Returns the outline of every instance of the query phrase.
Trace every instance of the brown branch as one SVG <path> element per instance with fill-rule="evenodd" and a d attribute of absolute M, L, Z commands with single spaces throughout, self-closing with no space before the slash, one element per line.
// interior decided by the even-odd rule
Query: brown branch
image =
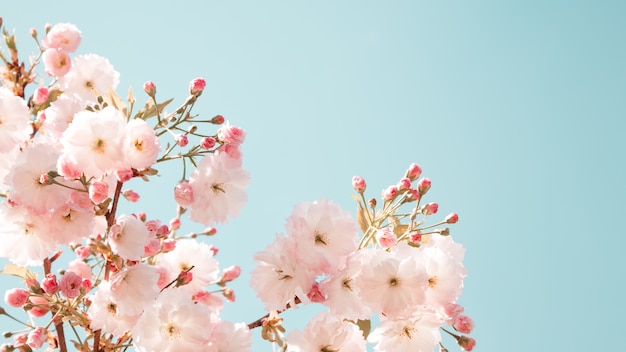
<path fill-rule="evenodd" d="M 265 319 L 269 318 L 270 312 L 262 317 L 253 322 L 248 324 L 248 329 L 250 330 L 262 326 Z M 277 310 L 277 314 L 279 314 L 291 308 L 291 304 L 287 304 L 286 308 L 278 311 Z M 297 304 L 301 303 L 301 300 L 296 296 L 293 303 Z"/>
<path fill-rule="evenodd" d="M 67 348 L 64 334 L 63 321 L 56 316 L 56 312 L 51 311 L 53 318 L 55 329 L 57 333 L 57 340 L 60 352 L 67 352 Z M 52 258 L 45 258 L 43 263 L 44 271 L 45 276 L 51 272 L 52 262 L 58 258 L 61 252 L 57 252 Z"/>

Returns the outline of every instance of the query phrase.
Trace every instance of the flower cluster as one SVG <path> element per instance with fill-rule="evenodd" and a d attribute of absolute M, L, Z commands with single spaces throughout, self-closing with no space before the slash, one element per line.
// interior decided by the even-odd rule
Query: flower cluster
<path fill-rule="evenodd" d="M 280 311 L 299 303 L 318 302 L 329 308 L 309 322 L 304 332 L 294 331 L 280 341 L 288 351 L 363 351 L 366 341 L 375 344 L 375 351 L 432 351 L 441 341 L 440 328 L 446 323 L 462 334 L 471 333 L 473 322 L 456 302 L 461 292 L 466 271 L 462 263 L 465 249 L 450 238 L 448 228 L 432 229 L 438 226 L 458 222 L 458 215 L 453 213 L 434 225 L 425 225 L 426 219 L 438 211 L 438 203 L 420 203 L 432 184 L 428 178 L 420 178 L 421 168 L 416 164 L 412 164 L 398 183 L 385 189 L 382 194 L 382 207 L 377 207 L 377 199 L 365 200 L 366 183 L 363 178 L 356 176 L 353 180 L 353 187 L 358 194 L 358 223 L 337 205 L 325 200 L 298 204 L 286 224 L 286 235 L 281 234 L 264 250 L 255 255 L 256 268 L 252 272 L 251 285 L 265 304 L 266 309 Z M 368 335 L 370 320 L 375 314 L 381 323 Z M 473 341 L 470 337 L 457 335 L 442 329 L 463 341 Z M 413 207 L 410 212 L 403 213 L 401 209 L 404 205 Z M 465 342 L 461 346 L 468 351 L 473 348 Z M 363 333 L 353 333 L 357 326 L 362 328 Z M 363 235 L 358 241 L 357 226 Z"/>
<path fill-rule="evenodd" d="M 156 97 L 156 86 L 152 81 L 144 84 L 147 103 L 135 112 L 135 99 L 131 94 L 125 102 L 115 92 L 121 76 L 106 58 L 93 54 L 72 56 L 81 42 L 81 32 L 72 24 L 62 23 L 48 28 L 40 44 L 35 30 L 31 31 L 41 51 L 29 69 L 19 62 L 15 36 L 3 31 L 4 40 L 10 52 L 9 57 L 0 52 L 4 65 L 0 79 L 0 191 L 4 201 L 0 203 L 0 256 L 11 261 L 2 272 L 24 278 L 25 287 L 11 289 L 5 293 L 5 304 L 26 311 L 31 318 L 26 330 L 4 333 L 13 337 L 13 344 L 2 344 L 1 351 L 36 349 L 45 346 L 67 351 L 66 328 L 72 326 L 74 349 L 84 351 L 112 351 L 133 345 L 138 351 L 225 351 L 225 341 L 237 339 L 237 348 L 228 347 L 228 351 L 250 351 L 251 335 L 246 324 L 223 321 L 219 315 L 225 300 L 234 301 L 234 291 L 226 285 L 239 276 L 240 269 L 236 266 L 221 270 L 215 257 L 217 249 L 195 239 L 198 235 L 216 233 L 212 228 L 191 236 L 177 236 L 182 214 L 189 210 L 190 219 L 206 226 L 226 222 L 237 214 L 245 202 L 249 175 L 243 168 L 240 147 L 245 138 L 244 130 L 227 122 L 220 115 L 204 121 L 191 111 L 207 84 L 201 77 L 190 81 L 188 98 L 169 115 L 163 111 L 172 100 L 159 102 Z M 166 224 L 143 213 L 117 214 L 120 200 L 139 201 L 140 194 L 127 187 L 132 179 L 147 179 L 158 174 L 157 164 L 173 160 L 197 166 L 176 185 L 172 185 L 178 206 L 174 217 Z M 52 272 L 52 265 L 68 247 L 71 257 L 58 276 Z M 41 278 L 23 266 L 42 266 L 45 275 Z M 27 99 L 27 85 L 35 81 L 42 82 Z M 219 127 L 211 135 L 204 132 L 206 125 Z M 34 69 L 41 62 L 46 73 L 40 75 Z M 46 324 L 34 319 L 50 317 Z M 0 308 L 0 314 L 10 315 L 6 310 Z"/>
<path fill-rule="evenodd" d="M 438 345 L 444 350 L 441 331 L 453 336 L 464 350 L 471 351 L 476 342 L 469 336 L 474 323 L 457 302 L 467 273 L 462 263 L 465 249 L 450 238 L 449 229 L 437 227 L 458 222 L 455 212 L 431 226 L 425 221 L 438 212 L 438 204 L 421 201 L 432 184 L 413 163 L 398 182 L 382 191 L 382 199 L 365 200 L 366 180 L 355 175 L 352 182 L 358 207 L 356 220 L 329 199 L 297 204 L 282 233 L 254 258 L 256 267 L 251 274 L 251 285 L 269 313 L 251 324 L 226 322 L 219 314 L 226 302 L 235 302 L 235 293 L 228 285 L 242 273 L 237 265 L 221 269 L 216 258 L 219 249 L 198 240 L 199 236 L 216 234 L 215 227 L 238 215 L 245 202 L 250 176 L 243 166 L 241 146 L 247 134 L 220 115 L 207 119 L 197 116 L 192 109 L 207 85 L 202 77 L 190 81 L 185 101 L 168 114 L 165 109 L 173 100 L 157 100 L 157 85 L 150 81 L 143 84 L 146 102 L 138 107 L 131 90 L 125 100 L 115 93 L 121 76 L 106 58 L 93 54 L 76 54 L 83 35 L 73 24 L 63 23 L 47 27 L 40 42 L 36 29 L 31 31 L 39 50 L 28 66 L 19 60 L 15 35 L 2 31 L 8 54 L 0 53 L 0 166 L 0 256 L 11 261 L 0 273 L 20 277 L 25 285 L 5 291 L 4 303 L 28 314 L 29 321 L 22 321 L 0 306 L 0 314 L 26 325 L 25 329 L 3 333 L 14 341 L 0 345 L 0 352 L 27 351 L 40 348 L 99 352 L 124 350 L 132 346 L 139 351 L 251 351 L 251 329 L 260 327 L 262 336 L 285 351 L 364 351 L 368 342 L 378 351 L 433 351 Z M 181 162 L 183 178 L 171 185 L 176 208 L 168 222 L 150 218 L 144 213 L 118 214 L 121 201 L 138 202 L 142 197 L 129 186 L 133 180 L 147 180 L 159 174 L 160 163 Z M 327 307 L 302 330 L 285 333 L 280 312 L 310 302 Z M 178 235 L 184 215 L 205 229 L 185 236 Z M 34 267 L 44 272 L 39 276 L 30 269 Z M 52 269 L 54 264 L 61 266 L 55 275 Z M 372 329 L 372 318 L 379 324 Z"/>

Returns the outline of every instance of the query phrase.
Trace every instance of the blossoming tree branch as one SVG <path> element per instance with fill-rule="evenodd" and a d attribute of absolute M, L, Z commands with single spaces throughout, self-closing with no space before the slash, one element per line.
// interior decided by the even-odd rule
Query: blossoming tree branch
<path fill-rule="evenodd" d="M 149 351 L 251 351 L 253 328 L 279 351 L 365 351 L 369 343 L 375 351 L 446 351 L 441 334 L 449 334 L 465 351 L 471 351 L 476 342 L 469 336 L 474 324 L 458 303 L 466 273 L 462 263 L 465 249 L 453 240 L 446 225 L 459 221 L 455 212 L 440 220 L 430 220 L 438 211 L 437 203 L 423 201 L 432 184 L 417 164 L 411 164 L 399 181 L 384 190 L 380 198 L 365 198 L 366 181 L 357 175 L 352 180 L 357 206 L 356 219 L 328 199 L 299 203 L 286 222 L 284 233 L 255 255 L 250 285 L 265 304 L 266 313 L 237 324 L 219 317 L 225 301 L 235 302 L 234 291 L 227 285 L 241 274 L 239 266 L 219 269 L 216 248 L 197 239 L 203 235 L 215 235 L 215 226 L 236 217 L 245 203 L 250 174 L 243 168 L 241 148 L 246 133 L 219 115 L 207 119 L 192 111 L 206 84 L 202 77 L 190 81 L 187 97 L 179 106 L 172 108 L 173 99 L 159 100 L 155 83 L 145 82 L 140 104 L 130 90 L 124 100 L 116 93 L 120 75 L 106 58 L 95 54 L 76 55 L 82 33 L 72 24 L 47 25 L 43 36 L 30 29 L 38 49 L 28 62 L 20 61 L 16 37 L 4 28 L 0 59 L 0 176 L 0 256 L 10 261 L 0 273 L 20 277 L 24 285 L 6 291 L 0 315 L 15 323 L 15 330 L 5 331 L 0 351 L 71 350 L 96 352 L 128 350 Z M 178 207 L 170 219 L 151 219 L 144 213 L 122 214 L 121 201 L 140 202 L 140 195 L 128 187 L 129 180 L 155 177 L 162 163 L 179 163 L 183 175 L 171 193 Z M 286 332 L 280 313 L 301 304 L 320 304 L 326 308 L 308 322 L 303 331 Z M 203 225 L 204 230 L 184 236 L 177 233 L 185 219 Z"/>

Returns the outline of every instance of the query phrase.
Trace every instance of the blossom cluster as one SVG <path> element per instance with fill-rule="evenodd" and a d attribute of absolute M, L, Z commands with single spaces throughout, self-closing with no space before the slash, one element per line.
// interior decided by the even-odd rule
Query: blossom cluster
<path fill-rule="evenodd" d="M 190 80 L 185 101 L 168 114 L 165 110 L 173 100 L 157 100 L 157 85 L 149 80 L 142 86 L 146 102 L 138 107 L 131 90 L 125 100 L 116 94 L 121 76 L 107 59 L 96 54 L 76 54 L 83 36 L 78 28 L 70 23 L 47 26 L 40 42 L 37 30 L 30 30 L 39 50 L 28 66 L 19 60 L 15 35 L 2 31 L 8 55 L 0 50 L 0 163 L 0 257 L 12 261 L 0 273 L 20 277 L 25 285 L 5 291 L 4 302 L 15 310 L 25 311 L 30 319 L 22 321 L 0 306 L 0 314 L 24 324 L 26 329 L 3 333 L 14 341 L 0 345 L 0 352 L 27 351 L 40 348 L 99 352 L 123 350 L 132 347 L 139 351 L 251 351 L 251 329 L 260 327 L 262 337 L 285 351 L 365 351 L 369 342 L 376 351 L 432 351 L 438 346 L 444 350 L 441 332 L 452 335 L 463 349 L 470 352 L 476 343 L 470 336 L 474 323 L 458 302 L 466 273 L 462 263 L 465 249 L 451 238 L 449 229 L 437 227 L 459 221 L 455 212 L 430 226 L 426 220 L 438 213 L 439 204 L 422 202 L 432 184 L 417 164 L 411 164 L 399 181 L 383 190 L 381 199 L 365 199 L 366 181 L 356 175 L 352 181 L 358 208 L 356 219 L 330 200 L 297 203 L 281 234 L 256 256 L 250 282 L 269 314 L 249 324 L 228 322 L 219 316 L 225 303 L 235 301 L 235 293 L 228 285 L 242 273 L 237 265 L 221 269 L 217 260 L 218 248 L 197 239 L 216 234 L 215 226 L 236 217 L 247 200 L 246 190 L 251 177 L 243 167 L 241 146 L 247 134 L 220 115 L 205 119 L 192 110 L 207 85 L 203 78 Z M 145 213 L 119 214 L 121 201 L 139 202 L 142 195 L 128 187 L 136 180 L 148 181 L 165 162 L 181 162 L 183 174 L 170 193 L 176 205 L 174 214 L 168 221 L 151 218 Z M 326 307 L 301 330 L 285 333 L 280 312 L 310 302 Z M 203 230 L 182 237 L 178 232 L 186 218 L 203 226 Z"/>
<path fill-rule="evenodd" d="M 378 208 L 376 199 L 365 201 L 365 180 L 355 175 L 352 186 L 360 194 L 356 199 L 359 206 L 358 223 L 337 205 L 327 200 L 299 203 L 285 224 L 286 235 L 281 234 L 264 250 L 255 255 L 256 268 L 252 271 L 251 285 L 265 304 L 265 309 L 280 311 L 299 303 L 321 302 L 328 309 L 311 320 L 303 332 L 295 331 L 282 339 L 277 333 L 270 336 L 285 345 L 287 351 L 363 351 L 366 341 L 375 344 L 374 351 L 431 351 L 441 343 L 440 328 L 445 324 L 466 335 L 472 331 L 473 323 L 457 302 L 461 292 L 466 271 L 462 263 L 465 249 L 451 238 L 448 228 L 432 229 L 438 226 L 458 222 L 458 215 L 454 212 L 435 225 L 425 225 L 426 218 L 438 212 L 438 203 L 420 204 L 431 185 L 429 178 L 420 178 L 422 168 L 413 163 L 397 184 L 388 187 L 382 194 L 382 207 Z M 442 329 L 456 338 L 465 350 L 473 350 L 474 339 Z M 381 323 L 370 333 L 371 318 L 376 315 Z M 410 212 L 402 213 L 401 206 L 413 206 Z M 359 239 L 357 227 L 363 233 Z"/>
<path fill-rule="evenodd" d="M 73 24 L 62 23 L 47 27 L 40 44 L 35 30 L 30 31 L 40 50 L 30 69 L 19 61 L 15 36 L 2 31 L 9 54 L 0 53 L 4 66 L 0 73 L 0 193 L 4 199 L 0 204 L 0 256 L 11 261 L 1 273 L 22 277 L 25 286 L 8 290 L 4 297 L 6 305 L 26 311 L 30 318 L 26 330 L 5 333 L 5 337 L 13 336 L 13 343 L 1 345 L 0 351 L 27 350 L 45 347 L 67 351 L 66 335 L 70 326 L 75 335 L 72 342 L 79 351 L 111 351 L 133 346 L 139 351 L 250 351 L 251 335 L 246 323 L 232 323 L 219 318 L 225 300 L 235 301 L 234 291 L 226 285 L 240 275 L 238 265 L 221 270 L 216 259 L 217 248 L 196 240 L 197 235 L 216 233 L 212 227 L 191 236 L 177 236 L 183 214 L 188 210 L 190 219 L 205 226 L 224 223 L 238 214 L 245 201 L 249 175 L 243 168 L 240 146 L 245 140 L 245 132 L 219 115 L 205 121 L 192 113 L 192 108 L 207 84 L 201 77 L 190 81 L 187 100 L 170 114 L 164 112 L 171 100 L 159 102 L 156 97 L 156 86 L 152 81 L 144 84 L 146 104 L 134 112 L 135 99 L 132 94 L 124 101 L 115 93 L 121 76 L 106 58 L 93 54 L 74 55 L 81 42 L 82 34 Z M 145 213 L 117 214 L 121 200 L 139 202 L 140 194 L 127 187 L 130 181 L 158 176 L 157 164 L 177 160 L 197 167 L 189 174 L 185 173 L 171 194 L 179 205 L 169 223 L 149 218 Z M 52 266 L 69 248 L 69 263 L 61 267 L 58 275 L 52 272 Z M 42 267 L 44 276 L 40 278 L 27 267 Z M 200 126 L 220 126 L 210 135 Z M 27 85 L 40 82 L 29 97 Z M 43 64 L 44 74 L 33 70 L 39 63 Z M 1 307 L 0 314 L 16 319 Z"/>

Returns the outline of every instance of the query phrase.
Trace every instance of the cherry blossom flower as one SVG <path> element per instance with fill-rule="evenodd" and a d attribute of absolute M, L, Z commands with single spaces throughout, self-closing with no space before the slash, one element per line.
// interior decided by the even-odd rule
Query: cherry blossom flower
<path fill-rule="evenodd" d="M 61 78 L 65 76 L 71 69 L 72 65 L 71 60 L 67 52 L 59 49 L 54 48 L 50 48 L 45 50 L 42 54 L 42 61 L 44 65 L 46 73 L 57 78 Z"/>
<path fill-rule="evenodd" d="M 243 143 L 245 139 L 245 134 L 244 130 L 237 126 L 230 125 L 227 121 L 226 124 L 219 128 L 217 132 L 217 136 L 220 141 L 225 144 L 239 145 Z"/>
<path fill-rule="evenodd" d="M 94 112 L 88 111 L 82 111 L 76 114 L 72 122 L 65 131 L 60 140 L 63 146 L 63 154 L 68 156 L 76 168 L 89 177 L 93 176 L 97 178 L 108 172 L 115 171 L 118 167 L 118 163 L 122 158 L 122 139 L 125 129 L 125 125 L 122 113 L 112 107 L 107 107 L 99 111 Z M 58 173 L 64 173 L 60 169 Z"/>
<path fill-rule="evenodd" d="M 67 271 L 61 278 L 59 281 L 59 287 L 63 295 L 68 298 L 75 298 L 79 296 L 81 287 L 82 277 L 71 271 Z"/>
<path fill-rule="evenodd" d="M 25 290 L 17 288 L 13 288 L 6 291 L 4 297 L 5 303 L 12 307 L 20 307 L 24 305 L 27 301 L 29 296 L 29 292 Z"/>
<path fill-rule="evenodd" d="M 214 327 L 212 336 L 208 351 L 213 352 L 247 352 L 252 351 L 251 347 L 252 341 L 252 334 L 245 323 L 234 323 L 227 321 L 222 321 Z"/>
<path fill-rule="evenodd" d="M 230 217 L 236 217 L 248 198 L 245 189 L 249 185 L 250 177 L 248 172 L 243 169 L 240 161 L 232 158 L 225 154 L 209 155 L 202 158 L 189 180 L 189 184 L 193 191 L 193 201 L 190 207 L 190 219 L 208 226 L 212 226 L 216 223 L 226 223 Z"/>
<path fill-rule="evenodd" d="M 435 314 L 425 309 L 419 309 L 408 318 L 388 319 L 383 319 L 380 324 L 371 333 L 368 338 L 368 342 L 375 343 L 374 351 L 401 351 L 432 352 L 437 344 L 441 339 L 439 328 L 442 324 Z"/>
<path fill-rule="evenodd" d="M 213 258 L 213 254 L 209 246 L 194 240 L 179 240 L 172 251 L 166 253 L 159 257 L 157 267 L 165 269 L 166 274 L 166 282 L 168 283 L 176 279 L 181 271 L 190 271 L 193 275 L 193 280 L 188 284 L 184 286 L 191 296 L 194 293 L 204 290 L 207 285 L 218 280 L 219 271 L 218 262 Z"/>
<path fill-rule="evenodd" d="M 115 225 L 111 227 L 108 240 L 114 253 L 119 254 L 122 258 L 132 260 L 140 260 L 144 252 L 144 247 L 148 244 L 150 237 L 149 231 L 140 220 L 133 216 L 127 215 L 121 215 L 117 220 Z"/>
<path fill-rule="evenodd" d="M 287 220 L 286 229 L 289 235 L 294 238 L 296 253 L 295 251 L 296 261 L 315 273 L 324 273 L 329 274 L 340 269 L 348 255 L 357 249 L 357 235 L 356 224 L 349 213 L 341 209 L 338 205 L 326 200 L 319 200 L 312 203 L 302 202 L 295 206 L 292 214 Z"/>
<path fill-rule="evenodd" d="M 153 129 L 143 119 L 134 119 L 127 124 L 123 145 L 124 151 L 124 163 L 127 167 L 141 170 L 149 167 L 156 162 L 160 149 L 160 143 Z"/>
<path fill-rule="evenodd" d="M 250 273 L 250 286 L 256 291 L 257 295 L 264 303 L 267 311 L 284 309 L 289 304 L 294 306 L 296 297 L 303 301 L 308 299 L 306 295 L 315 281 L 315 274 L 297 263 L 294 257 L 294 243 L 290 238 L 286 238 L 282 235 L 277 235 L 275 241 L 270 244 L 262 251 L 255 254 L 253 258 L 256 265 L 255 269 Z"/>
<path fill-rule="evenodd" d="M 335 316 L 327 312 L 321 312 L 309 321 L 303 332 L 296 330 L 289 333 L 287 341 L 287 352 L 310 352 L 329 351 L 358 352 L 365 351 L 365 341 L 361 332 L 356 325 L 342 320 Z"/>
<path fill-rule="evenodd" d="M 2 238 L 2 246 L 0 246 L 0 256 L 8 259 L 14 263 L 20 265 L 41 265 L 44 258 L 57 249 L 57 244 L 53 236 L 49 236 L 50 228 L 47 215 L 39 215 L 30 211 L 24 207 L 16 206 L 12 206 L 6 201 L 0 204 L 0 238 Z"/>
<path fill-rule="evenodd" d="M 159 292 L 157 285 L 158 275 L 155 267 L 143 263 L 139 263 L 133 266 L 127 266 L 123 269 L 115 274 L 111 279 L 111 298 L 116 303 L 119 314 L 133 316 L 141 313 L 146 305 L 151 305 L 154 298 L 158 296 Z"/>
<path fill-rule="evenodd" d="M 93 54 L 87 54 L 74 57 L 71 62 L 71 69 L 59 80 L 62 90 L 77 94 L 82 100 L 95 102 L 97 95 L 107 95 L 110 89 L 115 90 L 119 82 L 119 74 L 113 67 L 106 58 Z"/>
<path fill-rule="evenodd" d="M 75 51 L 79 45 L 81 40 L 81 32 L 74 24 L 68 23 L 59 23 L 54 25 L 42 40 L 42 46 L 47 49 L 52 48 L 59 49 L 69 53 L 71 53 Z"/>
<path fill-rule="evenodd" d="M 29 137 L 32 132 L 32 128 L 30 122 L 29 111 L 25 101 L 22 98 L 15 96 L 11 90 L 5 87 L 0 87 L 0 153 L 8 152 L 16 147 L 16 145 L 22 145 Z"/>
<path fill-rule="evenodd" d="M 47 338 L 47 332 L 45 328 L 41 327 L 36 327 L 35 329 L 28 334 L 28 336 L 26 344 L 30 347 L 34 349 L 36 349 L 42 347 Z"/>
<path fill-rule="evenodd" d="M 117 336 L 123 335 L 125 331 L 130 331 L 139 319 L 141 314 L 131 315 L 124 315 L 119 312 L 117 303 L 112 299 L 111 292 L 110 282 L 106 281 L 102 281 L 99 285 L 95 293 L 89 297 L 91 304 L 87 310 L 87 314 L 91 320 L 90 327 L 95 330 L 100 329 L 107 333 Z"/>
<path fill-rule="evenodd" d="M 446 253 L 437 247 L 424 248 L 425 260 L 425 267 L 428 277 L 428 285 L 426 291 L 426 302 L 430 305 L 436 308 L 445 306 L 450 303 L 455 302 L 462 292 L 464 268 Z"/>
<path fill-rule="evenodd" d="M 134 346 L 141 352 L 154 351 L 172 352 L 179 351 L 209 351 L 209 345 L 214 327 L 217 323 L 216 319 L 205 306 L 195 304 L 191 299 L 187 291 L 182 288 L 169 288 L 162 292 L 155 301 L 150 304 L 150 309 L 145 310 L 142 316 L 132 330 Z"/>

